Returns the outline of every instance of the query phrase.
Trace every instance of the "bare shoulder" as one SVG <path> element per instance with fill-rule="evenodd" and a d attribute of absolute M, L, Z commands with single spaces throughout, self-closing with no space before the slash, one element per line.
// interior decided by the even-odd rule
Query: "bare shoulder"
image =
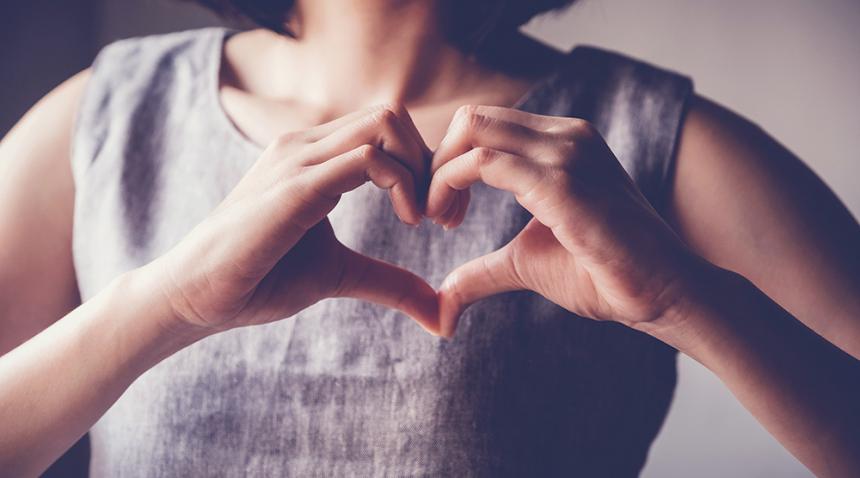
<path fill-rule="evenodd" d="M 65 220 L 55 216 L 66 215 L 62 205 L 72 201 L 74 192 L 71 171 L 70 156 L 72 136 L 78 107 L 90 75 L 89 70 L 84 70 L 62 83 L 36 103 L 18 122 L 0 142 L 0 224 L 5 226 L 21 217 L 21 210 L 49 200 L 52 207 L 41 211 L 41 217 L 53 224 Z M 7 243 L 10 227 L 1 227 L 3 242 Z"/>
<path fill-rule="evenodd" d="M 702 157 L 703 155 L 709 158 L 719 156 L 728 161 L 760 162 L 787 161 L 798 161 L 786 158 L 787 151 L 765 132 L 761 127 L 724 106 L 701 96 L 694 96 L 690 101 L 689 108 L 682 129 L 678 152 L 679 158 Z M 730 152 L 734 153 L 727 156 L 723 155 Z"/>
<path fill-rule="evenodd" d="M 33 106 L 0 142 L 0 309 L 4 312 L 0 318 L 0 354 L 41 330 L 76 305 L 77 295 L 71 253 L 72 222 L 74 191 L 70 160 L 72 133 L 79 104 L 89 78 L 89 71 L 85 70 L 62 83 Z"/>
<path fill-rule="evenodd" d="M 90 76 L 90 70 L 86 69 L 66 80 L 43 97 L 25 114 L 0 142 L 0 154 L 2 158 L 0 164 L 2 168 L 16 167 L 18 163 L 28 163 L 39 162 L 39 157 L 27 155 L 29 159 L 20 158 L 20 153 L 34 149 L 41 151 L 51 149 L 58 153 L 62 153 L 65 146 L 69 146 L 77 109 Z"/>
<path fill-rule="evenodd" d="M 824 182 L 799 158 L 773 138 L 761 127 L 723 106 L 702 97 L 692 99 L 681 133 L 673 178 L 669 218 L 678 232 L 694 250 L 716 264 L 743 274 L 779 303 L 814 329 L 844 349 L 860 354 L 860 323 L 854 318 L 860 315 L 860 263 L 855 246 L 860 242 L 860 228 L 856 220 Z"/>
<path fill-rule="evenodd" d="M 722 211 L 729 215 L 726 220 L 738 221 L 744 218 L 731 215 L 736 208 L 746 211 L 745 217 L 766 224 L 771 220 L 783 223 L 789 222 L 797 226 L 814 226 L 809 222 L 826 213 L 826 231 L 836 226 L 842 233 L 857 234 L 857 222 L 829 188 L 804 162 L 772 137 L 760 126 L 725 107 L 708 99 L 696 96 L 692 100 L 681 131 L 672 186 L 672 217 L 684 231 L 689 233 L 694 243 L 704 239 L 695 235 L 695 231 L 708 225 L 698 214 L 706 211 L 723 219 Z M 741 234 L 762 234 L 761 227 L 746 231 L 725 231 L 726 237 Z"/>

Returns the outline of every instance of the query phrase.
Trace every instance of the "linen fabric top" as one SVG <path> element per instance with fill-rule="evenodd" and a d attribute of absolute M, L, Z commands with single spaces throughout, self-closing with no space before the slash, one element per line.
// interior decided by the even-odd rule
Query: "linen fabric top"
<path fill-rule="evenodd" d="M 327 299 L 284 321 L 225 332 L 189 346 L 143 374 L 91 430 L 91 476 L 619 476 L 637 476 L 670 404 L 676 379 L 675 350 L 645 335 L 619 325 L 582 319 L 531 292 L 510 292 L 483 301 L 467 310 L 452 341 L 431 336 L 401 313 L 353 299 Z M 237 130 L 218 102 L 218 81 L 224 41 L 234 30 L 209 28 L 117 41 L 102 50 L 95 61 L 76 124 L 71 158 L 76 190 L 73 244 L 74 262 L 82 300 L 89 299 L 117 275 L 151 261 L 180 240 L 225 197 L 263 150 Z M 594 123 L 632 178 L 659 211 L 663 206 L 674 148 L 692 85 L 688 78 L 599 48 L 578 46 L 516 104 L 522 110 L 549 115 L 582 117 Z M 435 286 L 457 265 L 502 246 L 517 234 L 531 217 L 510 194 L 479 184 L 473 187 L 469 213 L 461 227 L 447 232 L 425 220 L 419 228 L 404 227 L 392 212 L 387 193 L 367 184 L 344 196 L 329 217 L 339 239 L 349 247 L 411 269 Z"/>

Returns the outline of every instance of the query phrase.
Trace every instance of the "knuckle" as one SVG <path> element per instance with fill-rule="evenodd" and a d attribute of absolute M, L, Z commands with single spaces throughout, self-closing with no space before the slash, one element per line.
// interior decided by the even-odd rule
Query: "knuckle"
<path fill-rule="evenodd" d="M 549 163 L 557 166 L 564 166 L 571 162 L 573 158 L 577 155 L 578 149 L 577 140 L 569 136 L 563 136 L 558 141 L 555 150 L 555 154 L 551 155 Z"/>
<path fill-rule="evenodd" d="M 549 179 L 551 183 L 563 190 L 570 190 L 573 186 L 575 182 L 572 172 L 566 168 L 558 167 L 553 167 L 547 169 L 546 176 Z"/>
<path fill-rule="evenodd" d="M 489 118 L 481 114 L 472 114 L 466 117 L 466 126 L 469 130 L 476 131 L 483 129 L 487 126 L 489 122 Z"/>
<path fill-rule="evenodd" d="M 550 191 L 554 191 L 558 197 L 562 198 L 569 197 L 581 197 L 584 191 L 583 186 L 583 181 L 576 176 L 575 172 L 565 168 L 551 168 L 547 173 L 546 177 L 548 181 L 546 185 Z"/>
<path fill-rule="evenodd" d="M 441 287 L 446 290 L 446 293 L 450 295 L 457 302 L 461 304 L 465 304 L 465 298 L 461 291 L 462 285 L 464 280 L 462 270 L 456 269 L 448 273 Z"/>
<path fill-rule="evenodd" d="M 377 148 L 370 144 L 365 144 L 356 148 L 356 157 L 364 161 L 372 162 L 377 160 L 379 156 L 379 152 Z"/>
<path fill-rule="evenodd" d="M 468 125 L 472 123 L 477 118 L 481 118 L 481 111 L 479 105 L 468 104 L 467 105 L 463 105 L 458 108 L 455 114 L 455 118 L 460 124 L 464 125 Z"/>
<path fill-rule="evenodd" d="M 482 147 L 478 147 L 473 150 L 474 160 L 476 164 L 479 168 L 487 165 L 497 159 L 499 153 L 497 151 L 490 148 Z"/>
<path fill-rule="evenodd" d="M 595 141 L 600 139 L 600 134 L 592 123 L 580 118 L 566 118 L 563 122 L 561 128 L 551 133 L 555 137 L 553 153 L 548 159 L 549 164 L 554 166 L 571 167 L 575 165 L 578 157 L 588 154 Z"/>
<path fill-rule="evenodd" d="M 406 113 L 406 108 L 402 103 L 398 102 L 388 102 L 382 104 L 381 107 L 382 109 L 390 112 L 396 116 L 394 117 L 398 117 Z"/>
<path fill-rule="evenodd" d="M 570 123 L 569 130 L 572 136 L 580 141 L 593 139 L 600 136 L 595 126 L 589 121 L 579 118 L 570 118 Z"/>
<path fill-rule="evenodd" d="M 375 132 L 375 139 L 378 145 L 382 146 L 385 142 L 385 138 L 393 136 L 397 128 L 397 124 L 399 121 L 398 116 L 390 109 L 386 108 L 382 108 L 373 115 L 370 125 Z"/>
<path fill-rule="evenodd" d="M 396 112 L 390 109 L 384 109 L 381 113 L 379 118 L 382 123 L 386 125 L 391 125 L 398 121 L 398 117 Z"/>
<path fill-rule="evenodd" d="M 489 125 L 491 121 L 490 117 L 483 113 L 481 107 L 473 105 L 466 105 L 459 108 L 454 125 L 461 130 L 469 132 L 475 132 L 484 129 Z"/>
<path fill-rule="evenodd" d="M 463 117 L 467 117 L 479 113 L 479 109 L 478 105 L 470 104 L 461 105 L 457 110 L 455 116 L 462 118 Z"/>
<path fill-rule="evenodd" d="M 397 114 L 391 108 L 383 107 L 375 114 L 374 119 L 375 123 L 381 126 L 385 127 L 389 127 L 393 126 L 398 119 Z"/>
<path fill-rule="evenodd" d="M 479 105 L 473 104 L 468 104 L 461 106 L 460 111 L 462 116 L 467 118 L 477 116 L 483 115 L 483 109 Z"/>

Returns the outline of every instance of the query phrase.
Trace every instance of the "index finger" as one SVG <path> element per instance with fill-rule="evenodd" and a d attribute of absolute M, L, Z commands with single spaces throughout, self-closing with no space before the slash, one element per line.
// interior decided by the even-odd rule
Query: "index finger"
<path fill-rule="evenodd" d="M 457 110 L 445 135 L 435 153 L 431 165 L 431 171 L 435 172 L 446 162 L 474 147 L 484 147 L 522 156 L 531 157 L 540 151 L 540 145 L 549 139 L 552 123 L 559 123 L 559 118 L 537 115 L 508 108 L 476 105 L 466 105 Z"/>

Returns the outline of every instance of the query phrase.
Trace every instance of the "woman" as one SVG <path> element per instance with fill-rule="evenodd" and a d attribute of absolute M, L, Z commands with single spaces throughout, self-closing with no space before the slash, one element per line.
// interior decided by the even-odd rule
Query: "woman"
<path fill-rule="evenodd" d="M 591 47 L 560 54 L 515 32 L 532 15 L 570 2 L 497 2 L 297 0 L 202 3 L 246 16 L 266 28 L 244 32 L 208 29 L 120 41 L 103 50 L 92 67 L 57 88 L 28 113 L 2 143 L 3 186 L 0 190 L 2 350 L 0 361 L 0 469 L 13 476 L 37 475 L 91 428 L 92 475 L 536 475 L 636 476 L 671 401 L 676 348 L 708 366 L 788 450 L 821 477 L 860 475 L 860 365 L 860 268 L 854 248 L 860 238 L 858 223 L 811 172 L 758 128 L 693 93 L 688 78 Z"/>

